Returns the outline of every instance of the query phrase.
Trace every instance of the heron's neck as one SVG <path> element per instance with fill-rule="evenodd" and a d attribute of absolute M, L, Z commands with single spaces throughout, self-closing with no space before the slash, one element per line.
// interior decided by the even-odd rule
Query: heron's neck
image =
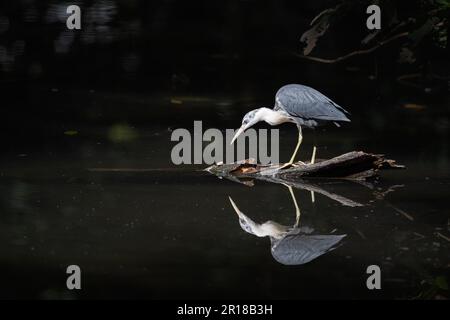
<path fill-rule="evenodd" d="M 284 226 L 272 221 L 267 221 L 261 224 L 255 222 L 249 218 L 244 215 L 245 219 L 245 224 L 248 226 L 252 233 L 258 237 L 264 237 L 268 236 L 272 238 L 279 239 L 283 237 L 286 234 L 289 227 Z"/>
<path fill-rule="evenodd" d="M 260 108 L 257 114 L 259 121 L 264 121 L 271 125 L 276 125 L 287 122 L 290 122 L 290 118 L 282 112 L 275 111 L 271 109 L 265 107 L 261 108 Z"/>

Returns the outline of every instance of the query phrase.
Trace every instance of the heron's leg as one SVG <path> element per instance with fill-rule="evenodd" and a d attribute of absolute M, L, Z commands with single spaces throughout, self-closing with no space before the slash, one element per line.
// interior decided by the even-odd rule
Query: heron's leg
<path fill-rule="evenodd" d="M 313 148 L 312 156 L 311 159 L 310 164 L 314 164 L 315 162 L 316 155 L 316 151 L 317 149 L 315 145 Z"/>
<path fill-rule="evenodd" d="M 283 165 L 280 169 L 285 168 L 291 166 L 294 162 L 295 158 L 303 139 L 301 126 L 298 126 L 299 135 L 298 136 L 298 141 L 295 149 L 289 162 Z"/>
<path fill-rule="evenodd" d="M 302 130 L 300 126 L 298 126 L 299 135 L 298 136 L 298 141 L 296 147 L 292 156 L 289 162 L 291 165 L 294 162 L 296 155 L 302 142 L 303 137 L 302 136 Z"/>
<path fill-rule="evenodd" d="M 292 187 L 288 185 L 283 183 L 288 189 L 291 195 L 291 197 L 293 201 L 296 211 L 296 218 L 295 223 L 293 227 L 293 228 L 297 228 L 299 224 L 301 214 L 296 198 L 294 193 Z"/>

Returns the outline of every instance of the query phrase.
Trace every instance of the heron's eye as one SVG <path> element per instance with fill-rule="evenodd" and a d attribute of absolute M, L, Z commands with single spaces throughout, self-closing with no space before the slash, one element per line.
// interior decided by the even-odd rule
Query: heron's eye
<path fill-rule="evenodd" d="M 248 124 L 249 120 L 245 119 L 244 121 L 243 119 L 243 123 L 244 125 Z"/>

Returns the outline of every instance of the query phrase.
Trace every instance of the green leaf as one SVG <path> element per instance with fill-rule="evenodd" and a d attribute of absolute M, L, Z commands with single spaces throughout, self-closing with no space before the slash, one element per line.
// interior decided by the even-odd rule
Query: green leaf
<path fill-rule="evenodd" d="M 450 1 L 448 0 L 436 0 L 436 3 L 443 7 L 450 7 Z"/>

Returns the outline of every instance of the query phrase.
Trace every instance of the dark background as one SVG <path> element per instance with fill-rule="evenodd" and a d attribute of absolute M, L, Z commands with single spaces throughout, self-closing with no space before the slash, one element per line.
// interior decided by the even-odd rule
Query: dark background
<path fill-rule="evenodd" d="M 448 3 L 444 1 L 376 1 L 382 8 L 382 32 L 365 45 L 360 42 L 371 33 L 365 26 L 367 15 L 365 11 L 371 1 L 188 1 L 74 1 L 69 4 L 79 4 L 82 12 L 82 30 L 68 30 L 65 24 L 67 3 L 56 1 L 3 1 L 0 7 L 0 49 L 2 108 L 9 114 L 14 113 L 13 119 L 3 116 L 3 128 L 18 130 L 32 125 L 36 134 L 40 126 L 29 122 L 21 115 L 25 112 L 36 121 L 50 122 L 54 119 L 95 123 L 123 117 L 134 122 L 164 123 L 182 120 L 170 106 L 173 96 L 227 96 L 237 101 L 255 97 L 265 105 L 270 105 L 277 88 L 286 83 L 301 83 L 316 87 L 352 110 L 363 109 L 374 99 L 387 99 L 387 105 L 401 93 L 413 94 L 418 98 L 434 101 L 448 93 L 448 41 L 446 34 L 448 27 Z M 408 37 L 393 41 L 369 54 L 358 55 L 339 63 L 324 64 L 299 58 L 305 45 L 300 40 L 302 34 L 310 28 L 310 23 L 321 11 L 338 8 L 328 19 L 329 27 L 309 55 L 325 58 L 335 58 L 357 50 L 368 49 L 398 33 L 410 32 Z M 88 93 L 113 97 L 129 94 L 136 94 L 134 99 L 143 104 L 134 112 L 128 112 L 125 117 L 118 106 L 101 106 L 101 115 L 88 115 L 93 103 Z M 155 116 L 157 108 L 143 101 L 144 97 L 157 97 L 169 105 L 161 116 Z M 60 99 L 67 101 L 83 95 L 86 103 L 57 110 L 51 108 Z M 405 48 L 412 51 L 414 62 L 399 63 L 401 50 Z M 398 76 L 420 73 L 410 85 L 399 84 Z M 357 95 L 365 96 L 363 100 L 352 99 Z"/>
<path fill-rule="evenodd" d="M 254 0 L 208 1 L 8 1 L 0 2 L 0 180 L 1 298 L 183 297 L 259 298 L 420 298 L 449 297 L 442 284 L 448 271 L 448 242 L 435 233 L 448 235 L 449 135 L 449 91 L 448 1 L 258 1 Z M 365 208 L 344 210 L 324 197 L 313 206 L 308 193 L 302 196 L 305 221 L 327 233 L 334 229 L 349 234 L 346 245 L 301 268 L 281 266 L 270 257 L 268 239 L 259 239 L 242 232 L 228 204 L 229 193 L 256 220 L 290 221 L 292 205 L 283 186 L 265 184 L 251 189 L 195 172 L 192 166 L 181 166 L 170 172 L 171 131 L 179 127 L 191 129 L 195 120 L 203 120 L 204 127 L 237 128 L 247 110 L 263 106 L 271 107 L 277 88 L 289 83 L 299 83 L 315 87 L 351 112 L 352 123 L 341 128 L 326 128 L 306 133 L 300 157 L 308 158 L 313 143 L 319 145 L 318 157 L 328 157 L 354 150 L 385 153 L 409 168 L 384 180 L 385 186 L 402 185 L 394 192 Z M 364 268 L 371 263 L 382 264 L 390 281 L 383 292 L 366 291 Z M 85 290 L 80 293 L 68 292 L 64 286 L 66 265 L 76 262 L 83 266 Z M 295 127 L 280 126 L 280 159 L 287 159 L 296 143 Z M 377 2 L 382 9 L 382 31 L 373 35 L 366 27 L 366 7 Z M 66 9 L 69 4 L 80 4 L 82 30 L 66 30 Z M 311 52 L 306 52 L 301 36 L 311 28 L 326 29 Z M 89 168 L 156 169 L 157 173 L 130 172 L 92 173 Z M 360 185 L 344 186 L 347 196 L 368 196 L 372 191 Z M 334 63 L 322 63 L 303 56 L 333 59 L 361 51 L 363 52 Z M 416 218 L 413 222 L 405 218 L 394 206 Z M 408 34 L 392 41 L 393 35 Z"/>

